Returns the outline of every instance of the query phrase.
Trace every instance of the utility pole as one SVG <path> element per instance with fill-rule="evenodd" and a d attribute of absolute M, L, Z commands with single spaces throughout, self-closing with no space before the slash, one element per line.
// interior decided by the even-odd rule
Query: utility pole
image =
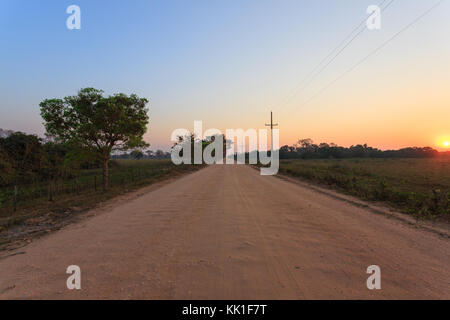
<path fill-rule="evenodd" d="M 273 124 L 273 115 L 271 110 L 271 119 L 270 124 L 265 124 L 265 126 L 270 126 L 271 132 L 271 156 L 272 158 L 273 150 L 273 127 L 275 127 L 279 125 L 277 124 Z"/>

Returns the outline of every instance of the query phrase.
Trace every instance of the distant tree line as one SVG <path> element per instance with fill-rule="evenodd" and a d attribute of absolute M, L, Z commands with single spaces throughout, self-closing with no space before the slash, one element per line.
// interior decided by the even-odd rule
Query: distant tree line
<path fill-rule="evenodd" d="M 47 180 L 61 178 L 70 178 L 77 174 L 78 170 L 101 168 L 105 165 L 98 157 L 75 144 L 65 143 L 59 143 L 49 140 L 45 140 L 38 137 L 20 132 L 14 132 L 5 137 L 0 137 L 0 187 L 14 184 L 31 183 L 37 180 Z M 282 146 L 279 153 L 281 159 L 302 159 L 355 158 L 428 158 L 442 156 L 450 157 L 450 152 L 439 152 L 429 147 L 420 148 L 416 147 L 405 148 L 397 150 L 388 150 L 384 151 L 365 145 L 357 145 L 346 148 L 332 143 L 326 143 L 314 144 L 311 139 L 302 139 L 292 146 Z M 112 154 L 110 159 L 163 159 L 170 158 L 170 153 L 162 150 L 148 150 L 142 151 L 136 148 L 134 151 L 117 154 Z M 182 143 L 185 139 L 192 140 L 192 145 L 196 138 L 192 135 L 187 137 L 179 137 L 178 143 Z M 203 148 L 210 143 L 211 139 L 202 140 Z M 226 144 L 224 144 L 224 155 L 226 152 Z"/>
<path fill-rule="evenodd" d="M 153 150 L 147 150 L 143 151 L 139 150 L 134 150 L 130 152 L 125 152 L 111 155 L 111 159 L 133 159 L 137 160 L 146 159 L 169 159 L 171 156 L 171 154 L 162 150 L 159 149 L 155 151 Z"/>
<path fill-rule="evenodd" d="M 410 147 L 397 150 L 382 150 L 367 146 L 367 144 L 361 145 L 360 144 L 348 147 L 339 146 L 333 143 L 324 143 L 316 144 L 310 139 L 300 139 L 297 143 L 291 146 L 287 145 L 282 146 L 279 151 L 280 159 L 303 159 L 352 158 L 430 158 L 440 156 L 450 156 L 450 152 L 440 152 L 430 147 Z"/>

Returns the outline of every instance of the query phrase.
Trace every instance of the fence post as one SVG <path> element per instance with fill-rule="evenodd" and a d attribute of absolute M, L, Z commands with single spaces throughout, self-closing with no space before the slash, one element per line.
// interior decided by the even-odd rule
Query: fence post
<path fill-rule="evenodd" d="M 15 213 L 17 209 L 17 192 L 18 194 L 17 186 L 14 186 L 14 197 L 13 201 L 14 211 Z"/>
<path fill-rule="evenodd" d="M 52 182 L 50 182 L 49 191 L 49 201 L 53 201 L 53 186 Z"/>

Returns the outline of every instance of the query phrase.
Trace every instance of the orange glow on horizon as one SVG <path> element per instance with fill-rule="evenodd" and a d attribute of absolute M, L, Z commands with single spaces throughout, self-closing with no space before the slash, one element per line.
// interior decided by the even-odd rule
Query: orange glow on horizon
<path fill-rule="evenodd" d="M 450 149 L 450 136 L 442 136 L 437 139 L 436 144 L 441 150 L 445 150 Z"/>

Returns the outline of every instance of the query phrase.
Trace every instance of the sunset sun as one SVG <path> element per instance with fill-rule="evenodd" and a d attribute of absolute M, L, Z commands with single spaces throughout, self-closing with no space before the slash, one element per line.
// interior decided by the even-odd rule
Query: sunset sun
<path fill-rule="evenodd" d="M 450 137 L 447 133 L 447 135 L 440 136 L 437 140 L 436 138 L 435 145 L 436 147 L 446 151 L 450 150 Z"/>

